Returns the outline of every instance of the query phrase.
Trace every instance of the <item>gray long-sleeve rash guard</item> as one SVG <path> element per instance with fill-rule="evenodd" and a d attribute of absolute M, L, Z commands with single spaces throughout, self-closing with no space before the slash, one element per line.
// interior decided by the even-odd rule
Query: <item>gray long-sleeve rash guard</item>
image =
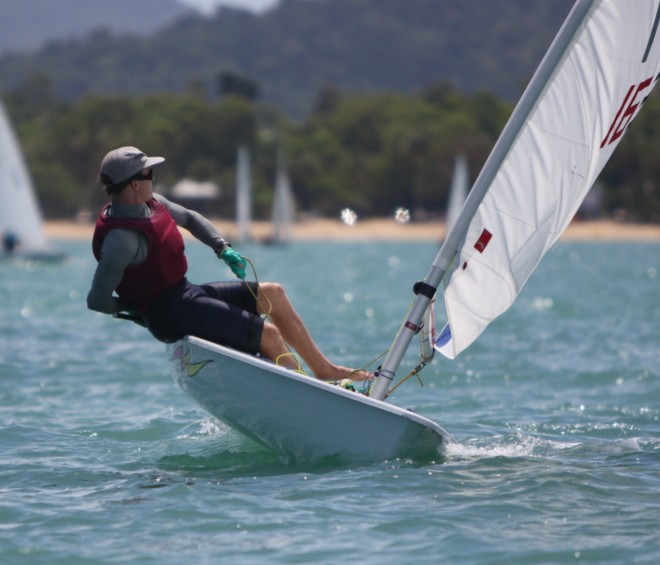
<path fill-rule="evenodd" d="M 140 264 L 146 258 L 148 251 L 148 242 L 143 233 L 130 229 L 113 229 L 107 235 L 102 243 L 99 260 L 87 298 L 87 305 L 89 309 L 108 314 L 114 314 L 126 307 L 113 293 L 121 281 L 125 270 L 128 266 Z M 177 225 L 186 229 L 197 239 L 214 249 L 226 242 L 212 223 L 200 214 L 168 200 L 160 195 L 154 194 L 154 198 L 166 206 Z M 147 205 L 120 205 L 112 203 L 110 215 L 126 218 L 140 218 L 147 217 L 152 213 Z"/>

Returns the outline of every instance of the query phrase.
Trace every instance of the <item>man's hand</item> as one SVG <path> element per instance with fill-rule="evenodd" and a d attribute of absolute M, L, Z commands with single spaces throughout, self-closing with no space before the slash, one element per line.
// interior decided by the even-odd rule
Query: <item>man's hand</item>
<path fill-rule="evenodd" d="M 224 245 L 222 249 L 218 249 L 216 252 L 219 258 L 223 260 L 237 277 L 244 280 L 246 275 L 245 269 L 247 262 L 243 256 L 228 245 Z"/>

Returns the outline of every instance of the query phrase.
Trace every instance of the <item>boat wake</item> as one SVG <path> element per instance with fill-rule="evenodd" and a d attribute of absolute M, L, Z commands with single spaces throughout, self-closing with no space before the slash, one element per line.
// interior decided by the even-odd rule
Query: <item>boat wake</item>
<path fill-rule="evenodd" d="M 514 435 L 506 436 L 501 435 L 468 440 L 463 442 L 448 442 L 443 453 L 447 462 L 472 461 L 494 459 L 517 459 L 524 458 L 533 459 L 580 458 L 587 454 L 599 454 L 603 456 L 612 456 L 623 455 L 642 451 L 638 438 L 628 438 L 608 440 L 585 438 L 580 441 L 561 441 L 529 435 L 518 432 Z"/>

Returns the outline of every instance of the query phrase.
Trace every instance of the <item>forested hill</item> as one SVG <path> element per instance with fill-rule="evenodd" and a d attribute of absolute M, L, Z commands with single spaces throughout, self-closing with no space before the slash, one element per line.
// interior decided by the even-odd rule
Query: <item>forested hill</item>
<path fill-rule="evenodd" d="M 0 53 L 34 50 L 50 40 L 72 38 L 81 38 L 87 35 L 91 29 L 101 27 L 122 32 L 145 34 L 153 32 L 164 25 L 187 14 L 193 14 L 194 10 L 174 0 L 1 0 L 0 5 Z"/>
<path fill-rule="evenodd" d="M 467 93 L 482 89 L 512 100 L 518 97 L 573 4 L 572 0 L 394 0 L 284 0 L 276 9 L 260 15 L 222 8 L 211 19 L 195 15 L 180 18 L 168 27 L 150 35 L 130 36 L 98 31 L 83 39 L 53 42 L 35 53 L 3 56 L 0 60 L 0 89 L 5 92 L 20 89 L 37 75 L 48 75 L 57 96 L 71 101 L 88 93 L 140 94 L 162 90 L 176 92 L 200 88 L 211 97 L 218 94 L 218 77 L 223 73 L 235 73 L 256 83 L 260 102 L 272 103 L 290 115 L 300 117 L 308 114 L 321 87 L 331 85 L 350 93 L 384 90 L 411 92 L 443 80 Z"/>

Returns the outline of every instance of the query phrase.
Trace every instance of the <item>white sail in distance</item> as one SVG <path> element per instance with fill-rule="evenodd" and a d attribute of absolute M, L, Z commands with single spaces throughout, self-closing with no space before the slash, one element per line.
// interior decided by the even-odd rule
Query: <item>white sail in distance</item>
<path fill-rule="evenodd" d="M 458 155 L 456 159 L 450 187 L 449 195 L 446 218 L 446 225 L 448 231 L 456 221 L 467 195 L 468 187 L 468 169 L 467 160 L 464 155 Z"/>
<path fill-rule="evenodd" d="M 272 215 L 273 229 L 273 241 L 277 243 L 288 242 L 291 238 L 291 231 L 294 218 L 294 202 L 291 184 L 286 168 L 284 157 L 280 155 L 277 161 L 276 177 Z"/>
<path fill-rule="evenodd" d="M 250 154 L 247 147 L 243 146 L 238 148 L 237 162 L 236 185 L 236 204 L 237 242 L 245 242 L 250 240 L 250 226 L 252 219 L 252 188 L 251 173 Z"/>
<path fill-rule="evenodd" d="M 16 238 L 20 249 L 30 252 L 50 249 L 42 224 L 42 217 L 36 197 L 32 181 L 19 144 L 12 126 L 1 102 L 0 103 L 0 193 L 2 200 L 0 207 L 0 238 L 11 232 Z"/>
<path fill-rule="evenodd" d="M 454 262 L 451 277 L 446 279 L 444 294 L 448 323 L 436 342 L 436 349 L 452 360 L 476 339 L 491 322 L 509 308 L 544 255 L 568 225 L 591 187 L 658 80 L 660 71 L 660 0 L 579 0 L 572 10 L 581 17 L 568 17 L 574 28 L 561 30 L 522 98 L 476 182 L 473 193 L 481 181 L 488 184 L 484 197 L 472 219 Z"/>

